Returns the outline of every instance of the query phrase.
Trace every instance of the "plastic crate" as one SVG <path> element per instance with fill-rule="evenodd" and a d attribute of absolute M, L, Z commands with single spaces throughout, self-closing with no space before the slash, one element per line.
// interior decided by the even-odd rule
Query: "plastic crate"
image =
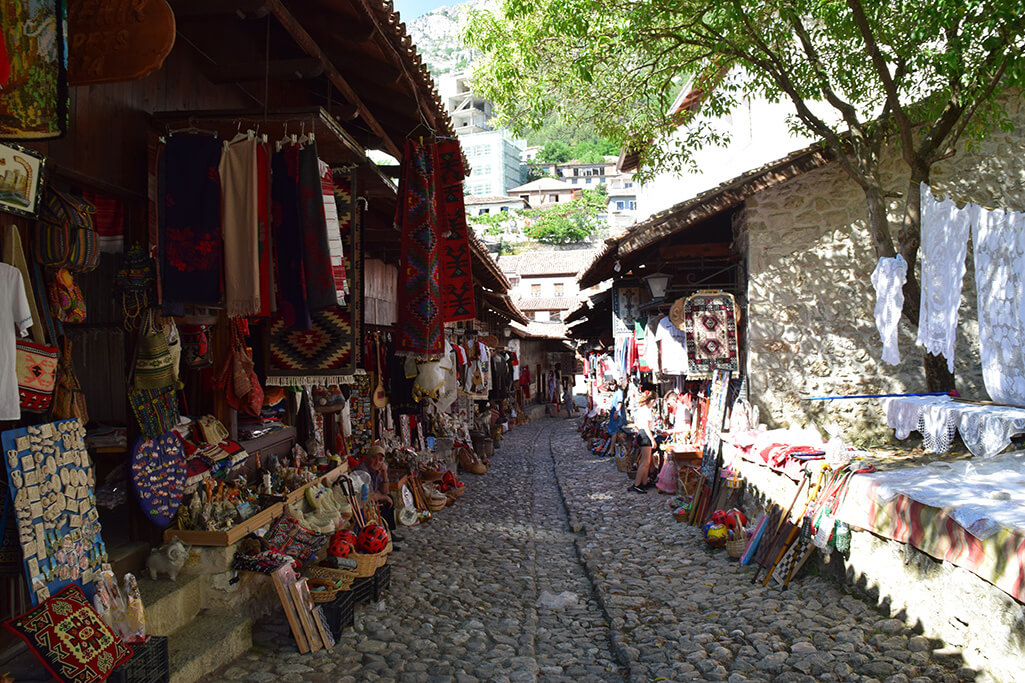
<path fill-rule="evenodd" d="M 107 680 L 113 683 L 169 683 L 170 677 L 168 651 L 168 638 L 164 636 L 152 636 L 144 643 L 128 645 L 133 649 L 133 657 L 113 671 Z"/>
<path fill-rule="evenodd" d="M 336 641 L 341 638 L 342 631 L 353 626 L 355 601 L 352 590 L 340 592 L 338 597 L 333 601 L 321 604 L 329 628 Z"/>
<path fill-rule="evenodd" d="M 377 569 L 374 575 L 374 589 L 373 600 L 376 602 L 382 599 L 384 593 L 390 585 L 391 573 L 391 566 L 386 564 Z"/>
<path fill-rule="evenodd" d="M 364 578 L 358 578 L 354 580 L 350 591 L 353 595 L 355 605 L 363 604 L 370 601 L 374 598 L 374 591 L 375 581 L 373 576 Z"/>

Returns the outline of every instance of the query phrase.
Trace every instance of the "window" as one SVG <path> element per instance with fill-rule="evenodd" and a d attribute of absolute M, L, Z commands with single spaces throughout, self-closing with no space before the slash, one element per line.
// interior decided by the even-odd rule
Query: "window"
<path fill-rule="evenodd" d="M 559 202 L 559 196 L 556 194 L 550 194 L 549 197 L 549 201 L 555 203 Z"/>
<path fill-rule="evenodd" d="M 558 297 L 564 296 L 564 283 L 554 283 L 554 295 Z"/>
<path fill-rule="evenodd" d="M 520 199 L 524 201 L 529 203 L 530 199 L 530 195 L 528 194 L 523 194 L 525 195 L 520 195 Z"/>
<path fill-rule="evenodd" d="M 625 202 L 621 201 L 617 201 L 616 204 L 616 209 L 620 211 L 624 210 L 625 206 Z"/>
<path fill-rule="evenodd" d="M 575 177 L 571 179 L 571 183 L 575 185 L 578 184 L 578 178 Z"/>
<path fill-rule="evenodd" d="M 555 310 L 549 312 L 549 321 L 553 322 L 557 322 L 561 321 L 561 311 Z"/>
<path fill-rule="evenodd" d="M 536 320 L 535 311 L 529 311 L 525 312 L 526 317 L 531 321 Z"/>
<path fill-rule="evenodd" d="M 509 207 L 505 206 L 504 206 L 500 208 L 501 213 L 505 213 L 509 211 Z"/>
<path fill-rule="evenodd" d="M 630 201 L 629 204 L 629 209 L 632 210 L 636 210 L 636 201 Z"/>
<path fill-rule="evenodd" d="M 488 214 L 490 213 L 490 209 L 488 208 L 481 208 L 479 214 L 479 215 Z"/>
<path fill-rule="evenodd" d="M 626 181 L 623 186 L 626 188 L 631 188 L 633 187 L 633 183 L 630 181 Z"/>
<path fill-rule="evenodd" d="M 588 177 L 584 179 L 586 184 L 591 184 L 592 180 L 592 178 L 591 177 Z"/>
<path fill-rule="evenodd" d="M 541 293 L 541 283 L 535 283 L 531 285 L 531 296 L 539 296 Z"/>

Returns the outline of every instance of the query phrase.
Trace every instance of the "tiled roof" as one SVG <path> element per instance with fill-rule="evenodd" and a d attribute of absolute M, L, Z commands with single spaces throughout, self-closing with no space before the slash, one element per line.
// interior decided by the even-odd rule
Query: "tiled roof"
<path fill-rule="evenodd" d="M 540 250 L 511 255 L 500 256 L 497 260 L 499 267 L 507 274 L 518 274 L 525 277 L 541 275 L 571 274 L 576 275 L 590 264 L 596 252 L 593 247 L 583 249 L 557 250 Z"/>
<path fill-rule="evenodd" d="M 552 178 L 541 178 L 508 190 L 511 193 L 519 193 L 523 192 L 528 193 L 534 191 L 567 191 L 575 189 L 571 184 Z"/>
<path fill-rule="evenodd" d="M 502 203 L 512 203 L 510 202 L 522 203 L 523 200 L 517 197 L 503 196 L 480 196 L 466 195 L 463 202 L 468 205 L 475 204 Z"/>
<path fill-rule="evenodd" d="M 548 310 L 567 310 L 576 306 L 577 300 L 575 297 L 540 296 L 536 297 L 528 297 L 516 300 L 516 306 L 523 311 Z"/>

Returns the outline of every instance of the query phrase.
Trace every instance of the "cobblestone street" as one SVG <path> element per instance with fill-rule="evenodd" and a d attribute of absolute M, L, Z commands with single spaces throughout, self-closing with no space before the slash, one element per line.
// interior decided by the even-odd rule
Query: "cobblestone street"
<path fill-rule="evenodd" d="M 485 476 L 465 475 L 469 493 L 424 526 L 400 530 L 402 548 L 392 556 L 392 584 L 383 601 L 356 608 L 356 622 L 332 651 L 300 656 L 281 616 L 268 617 L 254 627 L 254 649 L 208 680 L 283 681 L 526 681 L 774 680 L 779 681 L 976 681 L 975 672 L 959 668 L 959 656 L 911 630 L 903 621 L 884 617 L 870 605 L 817 577 L 804 575 L 784 592 L 749 582 L 753 569 L 731 562 L 723 551 L 708 551 L 695 529 L 672 521 L 664 495 L 628 493 L 626 478 L 607 461 L 587 453 L 572 420 L 542 419 L 508 433 Z"/>

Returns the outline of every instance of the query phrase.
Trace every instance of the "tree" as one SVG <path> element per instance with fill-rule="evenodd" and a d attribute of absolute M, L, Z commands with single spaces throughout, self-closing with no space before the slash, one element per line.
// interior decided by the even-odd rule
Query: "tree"
<path fill-rule="evenodd" d="M 506 0 L 500 13 L 475 12 L 467 28 L 467 42 L 481 52 L 474 83 L 482 95 L 496 104 L 500 119 L 524 130 L 552 115 L 586 120 L 600 134 L 640 153 L 642 178 L 656 169 L 678 169 L 689 164 L 695 150 L 729 139 L 716 122 L 747 94 L 793 103 L 793 125 L 821 138 L 843 169 L 863 191 L 874 249 L 879 258 L 902 254 L 909 264 L 903 316 L 917 327 L 921 290 L 914 273 L 920 239 L 919 182 L 928 182 L 933 164 L 953 154 L 960 142 L 980 139 L 994 125 L 1008 126 L 998 98 L 1008 88 L 1023 83 L 1025 29 L 1016 0 L 935 0 L 927 4 L 896 0 L 524 0 Z M 895 234 L 890 224 L 880 170 L 883 143 L 895 136 L 909 171 L 906 213 Z M 925 370 L 930 391 L 954 387 L 944 359 L 926 353 Z M 668 110 L 683 86 L 690 90 L 690 106 L 674 113 Z M 669 134 L 686 123 L 688 135 L 668 139 Z"/>
<path fill-rule="evenodd" d="M 527 210 L 522 213 L 525 218 L 524 232 L 530 239 L 540 242 L 552 244 L 563 244 L 582 241 L 590 235 L 604 227 L 604 221 L 598 217 L 606 211 L 607 203 L 607 194 L 604 187 L 600 186 L 592 190 L 583 190 L 579 196 L 568 202 L 555 204 L 544 208 Z"/>
<path fill-rule="evenodd" d="M 571 149 L 567 143 L 559 141 L 553 141 L 547 143 L 538 153 L 538 160 L 545 163 L 564 163 L 570 160 Z"/>

